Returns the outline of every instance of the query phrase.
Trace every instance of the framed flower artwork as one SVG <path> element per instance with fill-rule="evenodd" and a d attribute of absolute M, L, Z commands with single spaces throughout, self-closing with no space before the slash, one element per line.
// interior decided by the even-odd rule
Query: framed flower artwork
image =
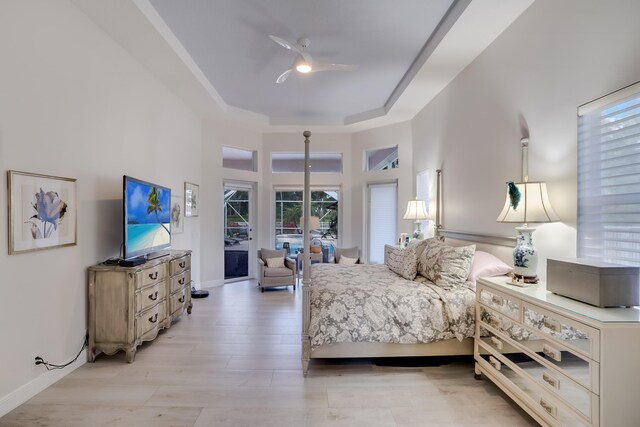
<path fill-rule="evenodd" d="M 15 254 L 77 244 L 77 208 L 76 179 L 51 176 L 10 170 L 8 174 L 9 202 L 9 254 Z"/>
<path fill-rule="evenodd" d="M 199 214 L 199 185 L 188 182 L 185 182 L 185 217 L 197 217 Z"/>
<path fill-rule="evenodd" d="M 184 233 L 184 213 L 183 202 L 184 200 L 182 194 L 171 194 L 171 212 L 170 216 L 171 222 L 171 233 L 172 235 Z"/>

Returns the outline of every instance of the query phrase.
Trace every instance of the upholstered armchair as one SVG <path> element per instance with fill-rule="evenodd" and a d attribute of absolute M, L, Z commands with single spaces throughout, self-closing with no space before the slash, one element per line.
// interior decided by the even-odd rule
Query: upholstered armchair
<path fill-rule="evenodd" d="M 334 252 L 334 256 L 329 260 L 329 263 L 340 263 L 340 258 L 343 256 L 347 258 L 356 259 L 356 264 L 362 264 L 360 257 L 360 251 L 358 247 L 354 247 L 350 248 L 335 248 Z"/>
<path fill-rule="evenodd" d="M 293 286 L 294 291 L 296 287 L 296 270 L 295 261 L 285 257 L 286 250 L 276 250 L 262 249 L 257 252 L 259 275 L 259 285 L 262 293 L 266 287 L 287 286 Z M 283 266 L 273 267 L 269 267 L 267 263 L 267 259 L 275 259 L 282 258 L 283 262 Z"/>

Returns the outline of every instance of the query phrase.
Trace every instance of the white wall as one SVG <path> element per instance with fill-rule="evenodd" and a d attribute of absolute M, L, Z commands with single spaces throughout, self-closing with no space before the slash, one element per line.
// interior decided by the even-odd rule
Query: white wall
<path fill-rule="evenodd" d="M 33 365 L 35 354 L 57 363 L 71 359 L 79 349 L 85 334 L 87 311 L 87 267 L 118 254 L 122 238 L 122 175 L 127 174 L 164 185 L 183 193 L 184 181 L 200 182 L 201 122 L 191 111 L 78 10 L 66 1 L 8 0 L 0 4 L 0 159 L 2 182 L 0 186 L 0 205 L 7 206 L 6 171 L 10 169 L 77 178 L 78 198 L 78 245 L 9 256 L 6 249 L 0 251 L 0 269 L 3 273 L 0 294 L 0 415 L 49 384 L 60 375 Z M 199 282 L 200 218 L 186 218 L 184 234 L 175 236 L 173 247 L 193 249 L 192 277 Z M 0 215 L 0 241 L 7 245 L 7 213 Z"/>
<path fill-rule="evenodd" d="M 222 122 L 214 122 L 208 121 L 203 124 L 202 169 L 201 198 L 203 209 L 201 220 L 202 282 L 203 287 L 218 286 L 224 284 L 224 261 L 223 228 L 224 224 L 223 211 L 223 180 L 230 180 L 250 182 L 257 182 L 261 180 L 262 170 L 260 161 L 262 156 L 261 145 L 261 134 Z M 245 171 L 222 168 L 222 145 L 258 151 L 258 172 Z M 263 210 L 258 204 L 254 215 L 259 218 Z"/>
<path fill-rule="evenodd" d="M 398 182 L 397 234 L 413 231 L 412 221 L 402 219 L 407 206 L 407 202 L 415 197 L 415 177 L 412 156 L 412 130 L 410 121 L 352 134 L 353 135 L 353 154 L 351 163 L 352 177 L 352 190 L 353 198 L 351 215 L 354 226 L 352 230 L 352 240 L 354 245 L 359 246 L 366 260 L 368 248 L 366 224 L 367 208 L 367 184 L 394 181 Z M 399 168 L 380 171 L 364 171 L 364 152 L 374 149 L 385 148 L 398 144 Z"/>
<path fill-rule="evenodd" d="M 533 237 L 542 258 L 558 256 L 575 256 L 577 189 L 576 151 L 577 127 L 576 112 L 579 105 L 637 81 L 640 77 L 640 26 L 636 23 L 640 12 L 640 1 L 568 1 L 538 0 L 443 91 L 412 120 L 415 170 L 443 168 L 444 226 L 450 229 L 515 236 L 513 225 L 495 223 L 496 218 L 504 203 L 506 181 L 520 179 L 520 138 L 530 135 L 529 179 L 547 181 L 552 205 L 561 218 L 563 223 L 541 225 Z M 546 263 L 542 261 L 537 274 L 545 276 Z"/>

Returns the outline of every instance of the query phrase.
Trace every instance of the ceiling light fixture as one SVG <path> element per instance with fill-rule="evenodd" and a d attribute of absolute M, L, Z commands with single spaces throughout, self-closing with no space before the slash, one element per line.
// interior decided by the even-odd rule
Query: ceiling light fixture
<path fill-rule="evenodd" d="M 309 73 L 312 69 L 310 58 L 308 58 L 308 59 L 301 55 L 299 55 L 294 63 L 294 67 L 298 72 L 303 73 Z"/>
<path fill-rule="evenodd" d="M 304 62 L 301 62 L 296 65 L 296 70 L 301 73 L 308 73 L 310 72 L 312 68 L 308 63 Z"/>

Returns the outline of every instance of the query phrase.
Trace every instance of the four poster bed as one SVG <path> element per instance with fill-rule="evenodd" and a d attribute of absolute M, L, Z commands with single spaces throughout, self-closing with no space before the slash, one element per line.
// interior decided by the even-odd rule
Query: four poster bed
<path fill-rule="evenodd" d="M 312 358 L 337 358 L 472 355 L 475 318 L 475 286 L 467 282 L 457 286 L 438 285 L 419 275 L 407 276 L 385 265 L 371 265 L 309 264 L 310 239 L 303 239 L 303 277 L 302 366 L 305 377 Z M 442 230 L 441 224 L 441 171 L 437 170 L 435 238 L 440 242 L 448 235 L 447 244 L 457 246 L 471 244 L 509 263 L 515 239 Z M 305 163 L 303 209 L 303 230 L 308 230 L 310 216 L 310 131 L 304 131 Z M 385 259 L 398 249 L 387 246 L 385 250 Z"/>

